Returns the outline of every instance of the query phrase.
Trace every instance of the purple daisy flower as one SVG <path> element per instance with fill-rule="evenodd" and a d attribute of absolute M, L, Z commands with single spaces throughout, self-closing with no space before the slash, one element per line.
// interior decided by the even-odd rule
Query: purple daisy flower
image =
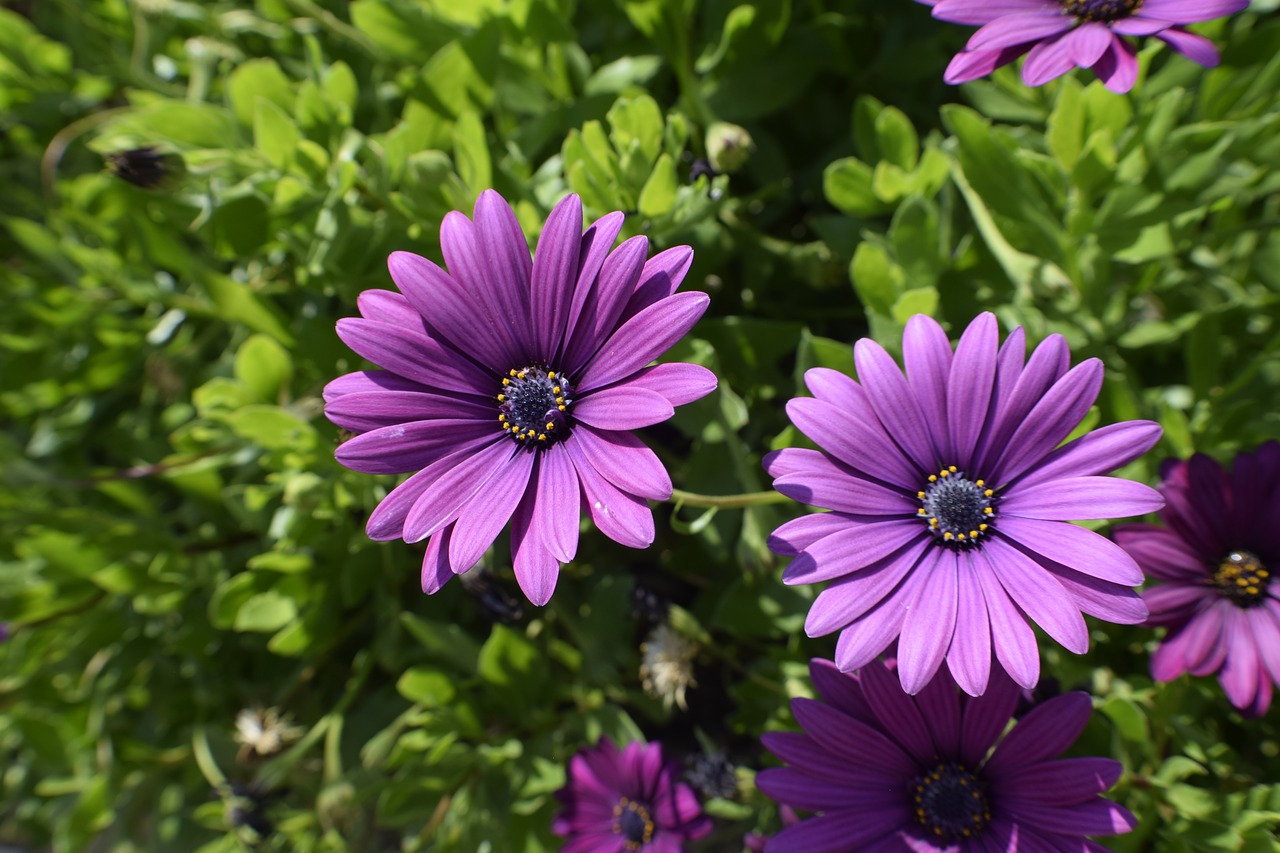
<path fill-rule="evenodd" d="M 906 695 L 883 663 L 872 663 L 855 675 L 843 674 L 830 662 L 814 659 L 809 670 L 821 700 L 794 698 L 791 708 L 804 733 L 772 732 L 762 735 L 763 745 L 790 766 L 763 770 L 755 777 L 758 788 L 776 801 L 820 814 L 781 831 L 766 843 L 765 853 L 830 853 L 884 851 L 1106 851 L 1082 837 L 1130 832 L 1136 822 L 1129 810 L 1097 796 L 1114 784 L 1123 771 L 1119 762 L 1105 758 L 1056 758 L 1077 739 L 1091 715 L 1091 701 L 1086 693 L 1070 693 L 1048 700 L 1003 734 L 1019 698 L 1019 688 L 1003 675 L 994 677 L 989 691 L 977 698 L 959 695 L 953 680 L 940 671 L 916 697 Z"/>
<path fill-rule="evenodd" d="M 969 325 L 954 351 L 938 322 L 918 314 L 906 326 L 903 345 L 906 377 L 883 347 L 866 338 L 853 350 L 860 383 L 832 369 L 812 368 L 804 378 L 814 397 L 791 399 L 786 409 L 794 425 L 822 449 L 782 449 L 764 458 L 775 489 L 802 503 L 832 510 L 791 520 L 774 531 L 768 546 L 778 554 L 795 557 L 782 576 L 785 584 L 832 582 L 814 601 L 804 627 L 811 638 L 841 631 L 834 660 L 845 672 L 864 666 L 897 640 L 898 671 L 904 690 L 914 695 L 931 679 L 943 660 L 965 692 L 979 696 L 987 686 L 992 654 L 1020 685 L 1032 688 L 1040 675 L 1038 649 L 1030 621 L 1075 654 L 1087 651 L 1089 639 L 1082 612 L 1118 623 L 1139 623 L 1147 611 L 1133 587 L 1143 582 L 1141 570 L 1125 551 L 1103 536 L 1068 521 L 1144 514 L 1163 506 L 1158 492 L 1143 484 L 1101 475 L 1138 457 L 1158 441 L 1160 426 L 1149 421 L 1132 421 L 1104 427 L 1059 447 L 1089 410 L 1101 388 L 1104 366 L 1094 358 L 1069 369 L 1069 350 L 1061 335 L 1048 336 L 1025 363 L 1024 331 L 1017 327 L 1000 347 L 995 316 L 984 312 Z"/>
<path fill-rule="evenodd" d="M 623 223 L 622 213 L 608 213 L 584 232 L 581 201 L 570 194 L 550 213 L 532 260 L 514 213 L 501 196 L 489 189 L 476 202 L 474 221 L 452 211 L 441 224 L 441 244 L 449 272 L 417 255 L 399 251 L 389 257 L 390 275 L 400 291 L 368 290 L 357 300 L 362 318 L 339 320 L 337 333 L 355 352 L 384 370 L 352 372 L 329 383 L 324 392 L 328 419 L 357 434 L 335 452 L 340 464 L 371 475 L 416 472 L 385 497 L 367 521 L 372 540 L 428 541 L 422 572 L 422 589 L 429 594 L 476 564 L 510 520 L 515 576 L 529 600 L 542 606 L 555 589 L 559 566 L 575 557 L 581 506 L 604 534 L 624 545 L 643 549 L 654 540 L 654 524 L 646 499 L 666 500 L 673 486 L 661 462 L 630 430 L 667 420 L 677 406 L 705 396 L 717 385 L 713 374 L 701 366 L 677 363 L 648 366 L 694 326 L 710 302 L 705 293 L 675 293 L 693 258 L 689 247 L 675 247 L 648 259 L 648 239 L 635 236 L 611 251 Z"/>
<path fill-rule="evenodd" d="M 1280 443 L 1271 440 L 1251 453 L 1238 454 L 1228 475 L 1217 461 L 1199 453 L 1187 461 L 1166 462 L 1161 488 L 1167 503 L 1159 515 L 1165 526 L 1132 523 L 1115 529 L 1115 538 L 1151 578 L 1164 581 L 1142 593 L 1151 613 L 1146 625 L 1167 627 L 1167 634 L 1151 659 L 1152 677 L 1165 682 L 1187 672 L 1197 676 L 1216 674 L 1231 703 L 1249 715 L 1262 715 L 1268 710 L 1274 685 L 1280 682 L 1280 587 L 1272 586 L 1272 574 L 1280 565 Z"/>
<path fill-rule="evenodd" d="M 1239 12 L 1248 7 L 1250 0 L 919 0 L 933 7 L 933 16 L 944 21 L 981 27 L 949 64 L 944 79 L 953 85 L 982 77 L 1026 54 L 1021 77 L 1027 86 L 1039 86 L 1077 67 L 1092 69 L 1109 89 L 1118 93 L 1128 92 L 1136 81 L 1138 66 L 1135 47 L 1125 36 L 1155 36 L 1186 57 L 1206 67 L 1215 67 L 1220 57 L 1212 42 L 1186 30 L 1183 25 L 1210 20 Z"/>
<path fill-rule="evenodd" d="M 564 809 L 554 820 L 551 831 L 568 839 L 561 853 L 622 853 L 626 851 L 648 851 L 652 853 L 680 853 L 684 842 L 702 838 L 714 828 L 710 818 L 702 815 L 701 807 L 691 787 L 679 781 L 680 767 L 674 760 L 664 760 L 661 744 L 630 743 L 620 752 L 611 740 L 603 737 L 596 747 L 583 749 L 569 761 L 567 785 L 556 793 Z"/>

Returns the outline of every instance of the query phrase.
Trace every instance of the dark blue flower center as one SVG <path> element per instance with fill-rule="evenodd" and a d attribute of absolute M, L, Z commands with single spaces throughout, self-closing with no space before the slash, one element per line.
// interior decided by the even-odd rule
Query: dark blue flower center
<path fill-rule="evenodd" d="M 652 840 L 656 827 L 647 808 L 641 804 L 623 796 L 613 808 L 614 821 L 612 829 L 614 834 L 622 836 L 625 840 L 625 849 L 630 851 L 639 850 Z"/>
<path fill-rule="evenodd" d="M 947 844 L 979 836 L 991 820 L 990 803 L 980 780 L 957 762 L 942 762 L 911 780 L 910 785 L 915 820 L 932 839 Z"/>
<path fill-rule="evenodd" d="M 1136 12 L 1142 5 L 1143 0 L 1058 0 L 1065 13 L 1075 16 L 1083 21 L 1107 23 L 1128 17 Z"/>
<path fill-rule="evenodd" d="M 1258 557 L 1250 552 L 1244 551 L 1233 551 L 1220 562 L 1212 579 L 1212 583 L 1223 597 L 1242 608 L 1251 608 L 1263 604 L 1267 596 L 1266 591 L 1270 581 L 1270 573 Z"/>
<path fill-rule="evenodd" d="M 927 521 L 931 532 L 939 542 L 955 547 L 969 547 L 977 543 L 994 521 L 993 492 L 982 479 L 970 479 L 954 466 L 950 466 L 931 476 L 925 488 L 916 494 L 922 505 L 917 511 L 918 516 Z"/>
<path fill-rule="evenodd" d="M 528 446 L 547 445 L 568 436 L 570 421 L 568 413 L 573 401 L 573 390 L 567 378 L 555 371 L 547 370 L 539 366 L 529 366 L 512 370 L 502 380 L 502 390 L 497 396 L 499 412 L 498 419 L 503 430 L 508 432 L 517 443 Z"/>

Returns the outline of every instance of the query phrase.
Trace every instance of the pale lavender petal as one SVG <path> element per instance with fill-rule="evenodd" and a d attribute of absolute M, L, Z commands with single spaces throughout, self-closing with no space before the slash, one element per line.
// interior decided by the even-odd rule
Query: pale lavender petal
<path fill-rule="evenodd" d="M 498 322 L 489 311 L 455 280 L 429 260 L 408 252 L 393 252 L 387 260 L 391 277 L 412 306 L 427 322 L 432 337 L 443 338 L 459 350 L 475 358 L 496 374 L 504 373 L 518 362 L 520 355 L 506 325 Z"/>
<path fill-rule="evenodd" d="M 576 444 L 592 467 L 617 487 L 636 496 L 654 500 L 666 500 L 672 495 L 672 483 L 665 468 L 655 454 L 640 439 L 628 432 L 603 432 L 579 423 L 569 441 Z"/>
<path fill-rule="evenodd" d="M 583 453 L 580 442 L 569 441 L 564 444 L 577 473 L 582 492 L 582 503 L 601 532 L 618 543 L 633 548 L 645 548 L 652 544 L 655 534 L 654 521 L 648 504 L 642 499 L 619 489 L 600 474 Z"/>
<path fill-rule="evenodd" d="M 836 467 L 830 458 L 818 451 L 802 448 L 786 448 L 766 453 L 762 458 L 762 468 L 770 477 L 777 478 L 810 470 L 823 470 Z"/>
<path fill-rule="evenodd" d="M 593 356 L 617 328 L 627 301 L 633 292 L 642 270 L 648 253 L 648 239 L 638 235 L 625 241 L 607 257 L 597 278 L 590 297 L 583 307 L 576 324 L 566 339 L 563 361 L 564 369 L 573 377 Z"/>
<path fill-rule="evenodd" d="M 1038 41 L 1063 33 L 1072 27 L 1075 22 L 1073 18 L 1057 12 L 1046 6 L 1041 11 L 1016 13 L 1002 16 L 984 25 L 971 37 L 966 45 L 966 51 L 995 50 Z"/>
<path fill-rule="evenodd" d="M 1084 22 L 1063 37 L 1062 42 L 1068 53 L 1072 62 L 1077 66 L 1084 68 L 1092 67 L 1107 49 L 1114 37 L 1107 25 L 1095 22 Z"/>
<path fill-rule="evenodd" d="M 896 592 L 842 630 L 837 643 L 835 662 L 842 671 L 858 670 L 883 652 L 899 636 L 907 611 L 907 605 L 919 592 L 919 586 L 927 581 L 923 572 L 911 572 Z"/>
<path fill-rule="evenodd" d="M 322 395 L 325 402 L 330 403 L 348 394 L 390 391 L 430 392 L 426 386 L 385 370 L 369 370 L 349 373 L 332 380 L 324 387 Z"/>
<path fill-rule="evenodd" d="M 783 583 L 792 584 L 816 583 L 854 573 L 883 559 L 911 545 L 928 539 L 920 522 L 914 519 L 883 522 L 854 527 L 848 526 L 814 543 L 794 560 L 783 574 Z"/>
<path fill-rule="evenodd" d="M 1112 42 L 1107 51 L 1092 69 L 1102 81 L 1108 90 L 1118 94 L 1124 94 L 1131 90 L 1136 81 L 1139 71 L 1139 66 L 1134 46 L 1124 39 L 1116 38 Z"/>
<path fill-rule="evenodd" d="M 404 521 L 413 504 L 436 476 L 436 472 L 430 466 L 417 472 L 400 484 L 381 500 L 368 519 L 366 527 L 367 534 L 372 541 L 388 541 L 402 538 Z M 450 460 L 457 455 L 451 453 Z"/>
<path fill-rule="evenodd" d="M 666 397 L 656 391 L 636 386 L 631 383 L 626 383 L 599 390 L 593 391 L 575 401 L 572 413 L 574 420 L 604 430 L 631 430 L 663 422 L 674 416 L 674 409 Z"/>
<path fill-rule="evenodd" d="M 1054 383 L 1039 399 L 1014 432 L 986 478 L 990 482 L 1002 484 L 1012 481 L 1047 455 L 1080 423 L 1099 393 L 1103 377 L 1102 363 L 1096 359 L 1088 359 L 1069 371 Z M 1038 376 L 1032 374 L 1032 365 L 1022 375 L 1028 386 L 1032 386 Z M 1004 413 L 1004 418 L 1017 417 L 1012 404 L 1009 412 Z M 1032 358 L 1032 363 L 1037 361 L 1039 348 Z M 1019 397 L 1019 389 L 1015 389 L 1015 398 Z"/>
<path fill-rule="evenodd" d="M 909 608 L 898 643 L 898 671 L 903 691 L 913 695 L 920 691 L 938 670 L 952 641 L 956 617 L 957 601 L 957 563 L 955 553 L 946 548 L 936 547 L 922 559 L 916 571 L 928 576 L 928 581 Z"/>
<path fill-rule="evenodd" d="M 977 576 L 981 584 L 990 622 L 996 658 L 1017 684 L 1028 689 L 1034 688 L 1039 679 L 1040 661 L 1034 633 L 1021 613 L 1005 591 L 985 554 L 985 548 L 982 558 L 972 560 L 970 568 Z"/>
<path fill-rule="evenodd" d="M 1088 631 L 1081 613 L 1072 603 L 1069 596 L 1054 575 L 1021 551 L 997 539 L 988 543 L 983 550 L 1003 588 L 1022 611 L 1055 640 L 1074 653 L 1081 654 L 1088 650 L 1089 640 Z"/>
<path fill-rule="evenodd" d="M 514 572 L 519 586 L 530 602 L 537 606 L 544 606 L 553 594 L 558 578 L 559 564 L 542 541 L 541 530 L 533 522 L 535 490 L 530 489 L 525 494 L 513 516 L 511 528 L 511 546 Z"/>
<path fill-rule="evenodd" d="M 687 246 L 675 246 L 657 254 L 646 262 L 634 290 L 622 314 L 623 318 L 629 318 L 645 308 L 675 293 L 690 268 L 693 258 L 693 250 Z"/>
<path fill-rule="evenodd" d="M 971 696 L 981 696 L 986 689 L 990 675 L 992 649 L 990 623 L 980 581 L 970 565 L 971 559 L 965 559 L 958 573 L 956 626 L 946 659 L 948 668 L 960 688 Z"/>
<path fill-rule="evenodd" d="M 983 771 L 992 778 L 1019 768 L 1059 756 L 1077 740 L 1091 716 L 1092 708 L 1090 697 L 1084 692 L 1069 692 L 1047 700 L 1033 708 L 1005 737 L 996 748 Z"/>
<path fill-rule="evenodd" d="M 1273 681 L 1280 685 L 1280 626 L 1277 622 L 1276 607 L 1253 607 L 1245 610 L 1245 615 L 1261 662 L 1266 672 Z"/>
<path fill-rule="evenodd" d="M 894 597 L 894 592 L 906 576 L 916 567 L 925 551 L 932 546 L 926 536 L 918 540 L 909 548 L 855 573 L 837 580 L 820 593 L 811 606 L 805 624 L 806 634 L 811 637 L 818 637 L 840 629 L 861 618 L 880 603 Z"/>
<path fill-rule="evenodd" d="M 773 553 L 783 556 L 795 556 L 820 539 L 836 532 L 851 524 L 860 525 L 865 523 L 851 520 L 843 513 L 824 512 L 804 515 L 786 522 L 773 531 L 766 544 Z"/>
<path fill-rule="evenodd" d="M 909 319 L 903 332 L 903 349 L 904 365 L 909 384 L 919 402 L 922 412 L 929 423 L 940 425 L 947 423 L 947 385 L 952 363 L 952 348 L 945 332 L 937 321 L 927 315 L 917 314 Z M 942 445 L 939 450 L 945 459 L 967 458 L 956 456 L 948 437 L 939 430 L 935 435 L 935 441 Z M 915 477 L 911 482 L 918 482 L 918 472 Z"/>
<path fill-rule="evenodd" d="M 625 221 L 625 216 L 620 212 L 613 212 L 602 217 L 590 226 L 583 234 L 580 243 L 577 281 L 573 291 L 565 333 L 565 346 L 572 337 L 584 310 L 594 296 L 596 279 Z M 555 361 L 561 364 L 564 351 L 563 345 Z"/>
<path fill-rule="evenodd" d="M 534 320 L 532 332 L 535 349 L 531 354 L 544 363 L 552 363 L 560 351 L 577 277 L 583 229 L 582 203 L 578 195 L 570 194 L 560 201 L 548 216 L 535 251 L 531 274 L 530 302 Z"/>
<path fill-rule="evenodd" d="M 1118 624 L 1139 624 L 1147 618 L 1147 609 L 1140 596 L 1132 589 L 1098 579 L 1042 561 L 1067 591 L 1075 605 L 1084 613 Z"/>
<path fill-rule="evenodd" d="M 917 490 L 922 481 L 921 473 L 884 434 L 882 430 L 855 419 L 846 418 L 836 405 L 814 398 L 794 398 L 787 403 L 786 411 L 793 424 L 804 434 L 841 461 L 864 473 L 908 490 Z"/>
<path fill-rule="evenodd" d="M 1162 430 L 1158 423 L 1147 421 L 1127 421 L 1101 427 L 1088 433 L 1053 451 L 1018 481 L 1018 487 L 1023 488 L 1068 476 L 1088 476 L 1108 473 L 1138 458 L 1151 449 L 1160 438 Z"/>
<path fill-rule="evenodd" d="M 474 449 L 503 438 L 502 433 L 491 423 L 473 420 L 452 419 L 415 422 L 378 428 L 357 436 L 340 445 L 335 452 L 336 459 L 343 466 L 362 473 L 375 474 L 395 474 L 416 471 L 461 448 Z"/>
<path fill-rule="evenodd" d="M 473 363 L 425 335 L 397 326 L 381 322 L 354 318 L 344 318 L 337 322 L 337 335 L 356 353 L 377 365 L 428 387 L 485 397 L 492 391 L 496 394 L 499 380 Z"/>
<path fill-rule="evenodd" d="M 529 452 L 517 452 L 501 474 L 501 488 L 480 491 L 459 511 L 457 521 L 449 528 L 452 532 L 448 549 L 449 561 L 456 573 L 462 573 L 474 566 L 492 545 L 509 520 L 524 494 L 533 470 L 536 454 Z M 576 505 L 573 514 L 577 517 Z"/>
<path fill-rule="evenodd" d="M 1087 476 L 1066 478 L 1025 489 L 1020 487 L 1012 490 L 1000 504 L 998 518 L 1006 516 L 1052 520 L 1104 519 L 1145 514 L 1159 510 L 1165 503 L 1159 492 L 1144 484 L 1112 477 Z"/>
<path fill-rule="evenodd" d="M 714 373 L 701 365 L 677 362 L 660 364 L 643 368 L 630 377 L 628 384 L 655 391 L 663 395 L 674 406 L 680 406 L 702 398 L 716 389 L 718 381 Z"/>
<path fill-rule="evenodd" d="M 457 463 L 439 473 L 414 503 L 404 522 L 404 538 L 407 543 L 421 541 L 456 519 L 459 510 L 475 495 L 496 478 L 500 483 L 505 479 L 507 467 L 513 463 L 512 458 L 518 450 L 514 443 L 501 439 L 457 459 Z"/>
<path fill-rule="evenodd" d="M 1203 37 L 1178 28 L 1172 28 L 1158 33 L 1156 37 L 1165 42 L 1182 55 L 1203 66 L 1211 68 L 1216 67 L 1220 62 L 1220 55 L 1214 44 L 1209 40 Z"/>
<path fill-rule="evenodd" d="M 1046 14 L 1061 14 L 1061 8 L 1051 0 L 936 0 L 932 13 L 934 18 L 954 23 L 979 26 L 1008 15 L 1016 15 L 1039 10 Z"/>
<path fill-rule="evenodd" d="M 961 51 L 952 58 L 944 72 L 944 82 L 955 85 L 983 77 L 1002 67 L 1011 63 L 1027 52 L 1032 47 L 1033 42 L 1002 49 L 971 51 Z"/>
<path fill-rule="evenodd" d="M 1155 18 L 1149 18 L 1138 14 L 1111 22 L 1109 26 L 1116 35 L 1141 37 L 1153 35 L 1174 25 L 1173 21 Z"/>
<path fill-rule="evenodd" d="M 1117 545 L 1099 534 L 1071 523 L 1014 518 L 1002 518 L 997 532 L 1029 550 L 1082 573 L 1118 584 L 1132 587 L 1142 584 L 1144 579 L 1142 571 L 1130 555 Z"/>
<path fill-rule="evenodd" d="M 495 290 L 500 301 L 498 316 L 507 320 L 512 326 L 516 341 L 531 350 L 534 344 L 531 333 L 530 290 L 532 263 L 529 247 L 512 209 L 501 195 L 492 189 L 481 192 L 476 202 L 474 216 L 478 239 L 491 276 L 495 279 Z"/>
<path fill-rule="evenodd" d="M 1141 15 L 1176 21 L 1183 24 L 1206 21 L 1244 11 L 1249 5 L 1249 0 L 1145 0 L 1140 10 Z"/>
<path fill-rule="evenodd" d="M 850 377 L 838 371 L 828 368 L 811 368 L 804 373 L 805 384 L 811 393 L 817 398 L 833 404 L 843 409 L 862 406 L 864 410 L 858 414 L 860 419 L 878 423 L 861 387 Z"/>
<path fill-rule="evenodd" d="M 602 387 L 632 374 L 666 351 L 689 331 L 709 306 L 709 297 L 700 291 L 676 294 L 645 309 L 625 322 L 596 353 L 579 377 L 578 386 L 582 391 Z"/>
<path fill-rule="evenodd" d="M 957 345 L 949 376 L 946 395 L 947 403 L 947 422 L 951 445 L 955 454 L 951 464 L 966 462 L 971 459 L 979 437 L 984 428 L 995 375 L 999 338 L 998 325 L 994 314 L 983 312 L 970 323 Z"/>
<path fill-rule="evenodd" d="M 496 321 L 504 327 L 503 336 L 513 342 L 517 349 L 525 349 L 518 344 L 528 344 L 527 321 L 517 318 L 516 313 L 522 309 L 516 292 L 516 286 L 501 280 L 490 269 L 487 250 L 477 225 L 460 212 L 450 211 L 442 220 L 440 233 L 441 249 L 450 275 L 461 287 L 474 296 L 477 302 L 488 309 Z"/>
<path fill-rule="evenodd" d="M 862 387 L 877 417 L 894 439 L 922 470 L 931 472 L 946 464 L 939 457 L 920 407 L 905 378 L 892 358 L 880 345 L 864 337 L 855 344 L 855 362 Z"/>
<path fill-rule="evenodd" d="M 357 392 L 337 397 L 325 405 L 325 416 L 336 425 L 358 433 L 409 422 L 437 420 L 473 420 L 485 422 L 492 429 L 496 407 L 478 402 L 475 398 L 420 391 L 391 391 L 379 390 L 372 392 Z"/>

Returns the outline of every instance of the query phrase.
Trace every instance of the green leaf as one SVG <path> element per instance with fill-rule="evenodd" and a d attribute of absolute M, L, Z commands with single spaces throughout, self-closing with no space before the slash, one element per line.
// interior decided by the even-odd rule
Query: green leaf
<path fill-rule="evenodd" d="M 413 667 L 402 674 L 397 683 L 397 689 L 401 695 L 413 702 L 432 708 L 447 706 L 457 694 L 451 676 L 438 670 L 424 667 Z"/>
<path fill-rule="evenodd" d="M 499 33 L 495 26 L 487 25 L 473 35 L 461 40 L 452 42 L 441 49 L 427 62 L 421 73 L 422 82 L 431 99 L 430 103 L 448 117 L 456 119 L 469 110 L 486 110 L 493 101 L 493 88 L 498 66 Z"/>
<path fill-rule="evenodd" d="M 674 160 L 664 152 L 659 158 L 648 180 L 641 191 L 638 202 L 638 210 L 642 215 L 652 218 L 659 217 L 671 212 L 675 204 L 679 181 Z"/>
<path fill-rule="evenodd" d="M 244 602 L 236 614 L 234 622 L 234 630 L 242 632 L 275 632 L 297 617 L 297 606 L 293 599 L 285 596 L 273 589 L 254 595 Z"/>
<path fill-rule="evenodd" d="M 905 324 L 913 315 L 920 314 L 936 317 L 940 295 L 935 287 L 922 287 L 908 290 L 903 293 L 894 304 L 889 315 L 900 324 Z"/>
<path fill-rule="evenodd" d="M 293 336 L 288 332 L 278 311 L 251 291 L 248 286 L 225 276 L 211 275 L 202 282 L 224 320 L 240 323 L 251 329 L 268 335 L 286 346 L 292 346 L 294 342 Z"/>
<path fill-rule="evenodd" d="M 292 374 L 292 362 L 288 351 L 272 338 L 262 334 L 255 334 L 247 338 L 237 351 L 233 367 L 234 376 L 249 390 L 255 400 L 263 402 L 276 401 L 286 389 Z"/>
<path fill-rule="evenodd" d="M 646 172 L 656 159 L 661 149 L 664 120 L 662 113 L 656 101 L 647 94 L 634 97 L 619 99 L 610 109 L 606 116 L 611 130 L 609 136 L 615 150 L 620 153 L 628 151 L 634 146 L 638 147 Z"/>
<path fill-rule="evenodd" d="M 227 415 L 226 420 L 238 435 L 266 449 L 304 449 L 314 446 L 316 439 L 314 427 L 294 414 L 278 406 L 253 404 L 241 408 Z"/>
<path fill-rule="evenodd" d="M 893 262 L 886 250 L 878 245 L 866 242 L 858 246 L 851 263 L 850 274 L 854 288 L 861 302 L 868 310 L 885 316 L 889 315 L 905 281 L 905 276 L 901 268 Z"/>
<path fill-rule="evenodd" d="M 492 185 L 492 171 L 489 151 L 485 128 L 479 114 L 474 111 L 467 111 L 460 116 L 453 129 L 454 159 L 459 176 L 475 196 Z"/>
<path fill-rule="evenodd" d="M 288 114 L 295 104 L 295 97 L 291 83 L 272 58 L 257 58 L 245 61 L 238 65 L 228 78 L 227 90 L 233 114 L 240 123 L 246 126 L 254 125 L 258 99 L 265 99 Z"/>
<path fill-rule="evenodd" d="M 1080 86 L 1072 77 L 1064 77 L 1058 89 L 1056 102 L 1047 122 L 1046 141 L 1050 151 L 1067 172 L 1071 172 L 1079 158 L 1084 142 L 1085 115 Z"/>
<path fill-rule="evenodd" d="M 824 194 L 830 203 L 845 213 L 868 216 L 884 212 L 886 207 L 873 190 L 873 171 L 870 166 L 856 158 L 849 157 L 838 160 L 828 165 L 824 171 Z"/>
<path fill-rule="evenodd" d="M 898 109 L 891 106 L 882 109 L 876 117 L 875 126 L 878 146 L 882 159 L 907 171 L 914 169 L 919 158 L 919 143 L 917 134 L 910 120 Z"/>

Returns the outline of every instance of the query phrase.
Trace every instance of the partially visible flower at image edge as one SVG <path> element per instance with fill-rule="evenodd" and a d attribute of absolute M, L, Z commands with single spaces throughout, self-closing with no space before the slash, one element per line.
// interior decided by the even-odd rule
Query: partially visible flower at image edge
<path fill-rule="evenodd" d="M 324 390 L 327 418 L 355 435 L 336 450 L 340 464 L 367 474 L 413 474 L 384 498 L 368 519 L 367 534 L 374 540 L 428 541 L 422 568 L 422 589 L 429 594 L 475 565 L 510 521 L 515 578 L 531 602 L 545 605 L 554 591 L 560 565 L 575 558 L 582 509 L 605 535 L 624 545 L 642 549 L 653 542 L 655 525 L 647 501 L 671 496 L 673 483 L 655 453 L 629 431 L 671 418 L 674 408 L 714 391 L 716 379 L 705 367 L 681 363 L 649 365 L 690 330 L 709 305 L 706 293 L 675 293 L 693 259 L 689 246 L 674 247 L 648 258 L 648 240 L 640 235 L 612 248 L 623 224 L 623 213 L 609 213 L 584 230 L 581 200 L 569 194 L 549 215 L 532 258 L 511 206 L 489 189 L 477 199 L 473 220 L 451 211 L 441 224 L 441 244 L 448 271 L 408 251 L 392 253 L 387 264 L 400 293 L 370 289 L 357 299 L 361 317 L 338 321 L 337 333 L 356 353 L 383 369 L 354 372 L 330 382 Z"/>
<path fill-rule="evenodd" d="M 954 853 L 967 851 L 1044 850 L 1106 851 L 1083 837 L 1130 832 L 1137 822 L 1128 809 L 1100 797 L 1121 776 L 1122 764 L 1109 758 L 1058 758 L 1081 734 L 1093 711 L 1087 693 L 1067 693 L 1044 702 L 1004 733 L 1019 698 L 1019 688 L 1003 675 L 994 676 L 986 694 L 977 698 L 961 695 L 947 673 L 941 671 L 914 697 L 906 695 L 883 663 L 872 662 L 855 675 L 841 673 L 830 662 L 814 659 L 809 670 L 820 699 L 794 698 L 791 708 L 803 732 L 767 732 L 762 737 L 763 745 L 789 766 L 762 770 L 756 777 L 757 788 L 777 802 L 819 814 L 780 831 L 765 843 L 765 853 L 843 853 L 847 851 L 945 850 Z"/>
<path fill-rule="evenodd" d="M 1027 86 L 1039 86 L 1077 67 L 1092 69 L 1108 89 L 1118 93 L 1128 92 L 1137 80 L 1138 64 L 1135 47 L 1126 37 L 1155 36 L 1186 57 L 1206 67 L 1216 67 L 1221 59 L 1212 42 L 1185 29 L 1186 24 L 1207 21 L 1239 12 L 1248 7 L 1250 0 L 917 0 L 932 7 L 932 16 L 943 21 L 981 27 L 950 63 L 943 78 L 951 85 L 966 82 L 986 75 L 1026 54 L 1021 77 Z"/>
<path fill-rule="evenodd" d="M 1158 491 L 1139 483 L 1102 475 L 1134 460 L 1153 446 L 1162 432 L 1153 421 L 1130 421 L 1102 427 L 1059 447 L 1087 415 L 1103 384 L 1103 364 L 1091 358 L 1071 369 L 1067 344 L 1060 335 L 1049 335 L 1026 360 L 1024 331 L 1016 327 L 1001 347 L 995 315 L 983 313 L 969 323 L 954 350 L 940 324 L 921 314 L 909 319 L 903 335 L 906 376 L 882 346 L 865 338 L 853 350 L 859 382 L 837 371 L 815 367 L 804 375 L 813 398 L 795 398 L 786 405 L 789 418 L 820 450 L 786 448 L 764 457 L 776 490 L 801 503 L 829 510 L 785 522 L 768 539 L 773 552 L 794 558 L 783 574 L 784 584 L 829 583 L 809 609 L 804 629 L 811 638 L 840 631 L 834 659 L 844 672 L 862 667 L 897 641 L 897 671 L 904 689 L 914 695 L 929 681 L 944 660 L 962 689 L 979 696 L 987 686 L 992 657 L 1024 688 L 1038 683 L 1040 660 L 1031 621 L 1073 653 L 1087 652 L 1089 636 L 1082 612 L 1125 625 L 1143 621 L 1147 609 L 1133 588 L 1144 580 L 1138 565 L 1119 545 L 1070 521 L 1141 515 L 1164 505 Z"/>
<path fill-rule="evenodd" d="M 1267 713 L 1275 685 L 1280 685 L 1280 587 L 1273 582 L 1280 565 L 1280 442 L 1270 441 L 1253 451 L 1237 455 L 1228 474 L 1213 458 L 1199 453 L 1186 461 L 1171 460 L 1163 468 L 1160 488 L 1167 502 L 1159 516 L 1164 525 L 1129 524 L 1116 527 L 1114 538 L 1152 579 L 1162 582 L 1142 591 L 1151 615 L 1145 624 L 1168 629 L 1151 660 L 1151 673 L 1157 681 L 1169 681 L 1186 672 L 1198 676 L 1216 675 L 1231 704 L 1253 717 Z"/>
<path fill-rule="evenodd" d="M 563 808 L 553 821 L 552 832 L 567 839 L 561 853 L 621 853 L 625 851 L 650 851 L 654 853 L 680 853 L 684 842 L 700 839 L 712 831 L 712 820 L 704 814 L 691 786 L 681 782 L 678 762 L 665 759 L 661 744 L 630 743 L 621 750 L 606 736 L 595 747 L 582 749 L 569 762 L 566 786 L 555 793 Z"/>

